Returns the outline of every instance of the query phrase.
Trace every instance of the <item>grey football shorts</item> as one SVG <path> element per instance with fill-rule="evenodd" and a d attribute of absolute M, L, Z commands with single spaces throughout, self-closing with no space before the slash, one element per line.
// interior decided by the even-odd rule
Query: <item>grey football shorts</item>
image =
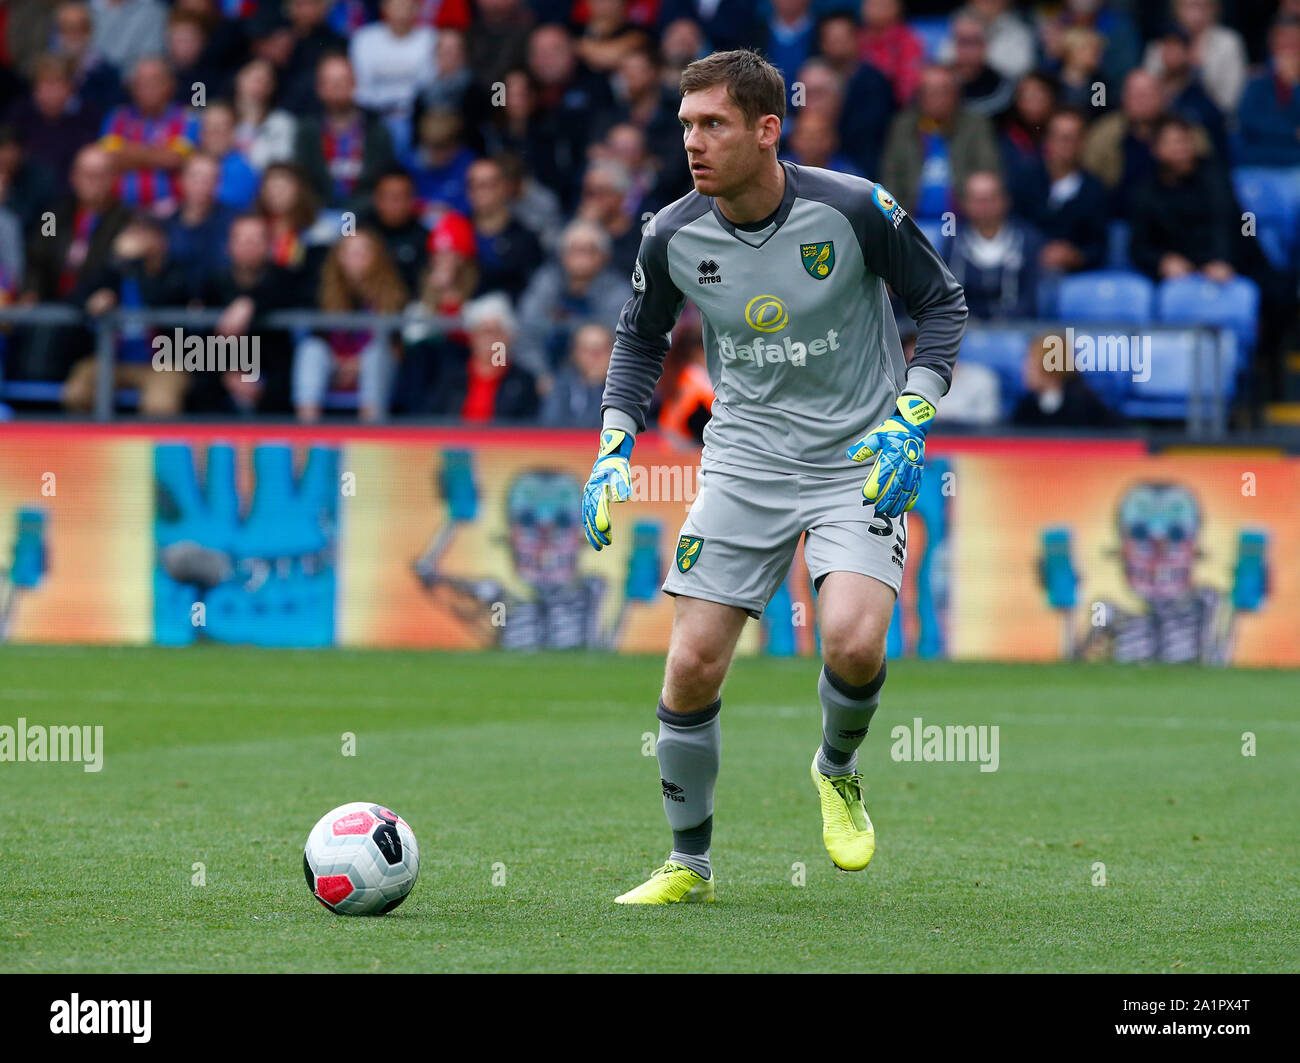
<path fill-rule="evenodd" d="M 815 588 L 830 571 L 846 571 L 868 575 L 899 591 L 906 558 L 906 518 L 876 517 L 870 504 L 864 506 L 861 491 L 870 467 L 822 478 L 715 464 L 701 470 L 698 492 L 678 535 L 676 554 L 662 588 L 667 594 L 698 598 L 742 608 L 757 619 L 787 575 L 801 535 L 805 533 L 804 557 Z"/>

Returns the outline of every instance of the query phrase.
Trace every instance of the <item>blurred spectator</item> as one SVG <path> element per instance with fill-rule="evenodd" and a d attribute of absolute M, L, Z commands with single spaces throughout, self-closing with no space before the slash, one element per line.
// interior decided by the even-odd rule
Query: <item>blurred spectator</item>
<path fill-rule="evenodd" d="M 951 380 L 936 420 L 946 425 L 989 426 L 1001 420 L 1001 384 L 996 371 L 986 365 L 960 357 L 953 367 Z M 914 358 L 917 338 L 917 326 L 910 317 L 901 317 L 898 322 L 901 345 L 906 362 L 910 364 Z"/>
<path fill-rule="evenodd" d="M 300 168 L 290 162 L 270 165 L 263 175 L 257 203 L 257 211 L 267 224 L 268 256 L 270 263 L 295 282 L 295 297 L 310 303 L 314 300 L 325 250 L 309 242 L 309 234 L 317 218 L 317 202 L 312 190 Z"/>
<path fill-rule="evenodd" d="M 464 361 L 451 361 L 442 366 L 425 404 L 426 412 L 471 423 L 481 423 L 496 420 L 516 421 L 533 419 L 538 409 L 538 397 L 532 376 L 510 354 L 517 330 L 509 299 L 503 293 L 489 293 L 466 304 L 462 314 L 469 341 L 469 357 Z"/>
<path fill-rule="evenodd" d="M 467 180 L 480 274 L 480 294 L 502 290 L 512 299 L 518 299 L 535 273 L 543 255 L 537 238 L 513 216 L 508 179 L 501 162 L 494 159 L 479 159 L 470 167 Z"/>
<path fill-rule="evenodd" d="M 284 414 L 290 410 L 291 337 L 283 330 L 260 328 L 259 319 L 264 314 L 303 305 L 299 291 L 291 276 L 269 262 L 270 236 L 266 221 L 257 215 L 245 215 L 237 218 L 230 228 L 226 261 L 207 276 L 202 297 L 203 305 L 224 308 L 214 331 L 218 336 L 255 336 L 259 342 L 260 380 L 244 381 L 238 371 L 200 374 L 192 381 L 189 399 L 196 409 Z"/>
<path fill-rule="evenodd" d="M 659 45 L 662 64 L 660 76 L 662 84 L 673 93 L 677 93 L 682 72 L 689 63 L 706 54 L 705 38 L 698 22 L 690 18 L 678 18 L 665 23 Z M 664 0 L 661 13 L 675 6 L 685 6 L 684 0 Z M 724 0 L 719 6 L 719 10 L 728 3 L 743 3 L 743 0 Z"/>
<path fill-rule="evenodd" d="M 841 152 L 837 129 L 832 117 L 820 111 L 806 110 L 800 114 L 788 139 L 789 148 L 784 156 L 801 165 L 829 169 L 859 177 L 863 176 L 849 158 Z"/>
<path fill-rule="evenodd" d="M 979 19 L 969 15 L 959 15 L 952 20 L 953 55 L 950 66 L 960 85 L 962 104 L 973 113 L 989 117 L 998 115 L 1010 106 L 1016 87 L 1015 82 L 998 72 L 988 61 L 988 44 L 984 25 Z"/>
<path fill-rule="evenodd" d="M 600 118 L 595 135 L 597 139 L 603 138 L 613 126 L 627 122 L 642 130 L 651 153 L 661 159 L 671 159 L 681 150 L 681 128 L 676 116 L 680 93 L 663 85 L 660 79 L 659 63 L 655 55 L 644 47 L 627 51 L 620 60 L 613 81 L 614 103 Z"/>
<path fill-rule="evenodd" d="M 298 124 L 295 145 L 295 160 L 303 169 L 317 196 L 330 207 L 358 212 L 364 208 L 379 174 L 392 168 L 396 163 L 390 136 L 382 120 L 357 106 L 354 101 L 355 85 L 350 63 L 345 56 L 331 55 L 322 60 L 316 74 L 316 91 L 321 107 L 320 117 L 303 118 Z"/>
<path fill-rule="evenodd" d="M 37 229 L 29 242 L 23 301 L 57 303 L 82 307 L 90 295 L 104 285 L 113 243 L 130 219 L 130 212 L 114 196 L 114 177 L 111 157 L 100 148 L 91 144 L 76 154 L 70 178 L 71 197 L 56 208 L 53 230 L 43 235 Z M 90 349 L 90 333 L 79 327 L 41 328 L 31 329 L 22 352 L 22 369 L 16 375 L 39 380 L 64 379 L 72 361 Z"/>
<path fill-rule="evenodd" d="M 551 375 L 568 350 L 574 329 L 585 321 L 615 323 L 632 293 L 629 282 L 630 273 L 619 274 L 609 267 L 610 241 L 604 230 L 589 221 L 577 220 L 567 226 L 561 237 L 558 259 L 549 262 L 535 271 L 519 304 L 520 334 L 516 344 L 516 360 L 536 377 L 543 391 L 549 387 Z"/>
<path fill-rule="evenodd" d="M 685 26 L 693 26 L 699 45 L 693 59 L 712 51 L 724 51 L 748 45 L 755 6 L 751 0 L 661 0 L 657 24 L 662 28 L 666 55 L 676 53 L 678 62 L 686 53 L 677 49 L 685 46 L 686 34 Z"/>
<path fill-rule="evenodd" d="M 167 239 L 159 222 L 144 215 L 133 219 L 115 239 L 103 284 L 86 301 L 87 312 L 96 316 L 116 308 L 137 308 L 175 305 L 186 295 L 167 265 Z M 143 416 L 174 417 L 180 414 L 189 379 L 183 371 L 156 371 L 152 364 L 151 329 L 135 325 L 127 325 L 118 344 L 114 366 L 113 388 L 139 388 L 139 411 Z M 62 389 L 61 400 L 66 409 L 86 415 L 94 409 L 97 378 L 97 356 L 91 354 L 75 363 Z"/>
<path fill-rule="evenodd" d="M 1045 241 L 1038 261 L 1045 270 L 1060 272 L 1101 269 L 1104 265 L 1107 233 L 1102 221 L 1106 216 L 1106 191 L 1097 178 L 1082 169 L 1082 155 L 1086 126 L 1086 118 L 1076 111 L 1059 111 L 1049 121 L 1043 146 L 1045 177 L 1041 195 L 1027 216 L 1039 229 Z"/>
<path fill-rule="evenodd" d="M 377 421 L 387 414 L 393 369 L 393 337 L 386 331 L 335 330 L 322 337 L 312 336 L 300 341 L 295 352 L 293 372 L 293 402 L 298 419 L 309 423 L 320 419 L 326 393 L 331 385 L 344 390 L 357 389 L 360 420 Z M 327 312 L 367 312 L 383 314 L 401 313 L 407 303 L 407 290 L 380 237 L 364 228 L 354 235 L 343 237 L 330 251 L 323 266 L 318 308 Z"/>
<path fill-rule="evenodd" d="M 496 157 L 506 178 L 507 193 L 512 203 L 511 211 L 514 217 L 535 236 L 546 253 L 552 253 L 558 244 L 559 235 L 565 220 L 556 195 L 529 174 L 518 157 L 509 153 Z"/>
<path fill-rule="evenodd" d="M 582 196 L 576 213 L 577 217 L 594 223 L 601 228 L 610 241 L 610 265 L 616 274 L 631 277 L 642 235 L 635 215 L 626 210 L 630 179 L 626 168 L 615 160 L 594 161 L 588 168 L 584 179 Z"/>
<path fill-rule="evenodd" d="M 26 256 L 22 228 L 17 216 L 7 208 L 0 206 L 0 306 L 8 306 L 17 300 L 24 289 L 25 261 Z"/>
<path fill-rule="evenodd" d="M 241 212 L 251 206 L 258 193 L 259 174 L 237 148 L 236 129 L 236 113 L 232 104 L 222 100 L 211 101 L 203 110 L 200 137 L 200 147 L 220 163 L 220 176 L 217 195 L 219 203 Z"/>
<path fill-rule="evenodd" d="M 167 20 L 167 7 L 158 0 L 90 0 L 93 17 L 92 47 L 123 75 L 135 68 L 143 58 L 161 55 L 165 49 L 165 32 Z"/>
<path fill-rule="evenodd" d="M 1014 100 L 1010 109 L 1002 118 L 999 140 L 1003 169 L 1014 212 L 1023 217 L 1032 218 L 1034 209 L 1046 190 L 1046 175 L 1043 163 L 1043 140 L 1048 121 L 1055 108 L 1055 85 L 1046 75 L 1034 73 L 1023 78 L 1016 87 Z"/>
<path fill-rule="evenodd" d="M 976 172 L 966 180 L 962 198 L 962 218 L 948 256 L 948 264 L 954 276 L 964 287 L 970 316 L 979 319 L 1020 319 L 1034 316 L 1037 306 L 1038 261 L 1042 243 L 1035 232 L 1023 223 L 1009 217 L 1009 201 L 1000 178 L 995 172 Z"/>
<path fill-rule="evenodd" d="M 628 22 L 626 0 L 587 0 L 586 7 L 588 15 L 576 43 L 576 51 L 581 61 L 591 70 L 608 75 L 619 69 L 624 57 L 633 51 L 643 48 L 650 42 L 644 30 Z"/>
<path fill-rule="evenodd" d="M 191 98 L 197 87 L 202 86 L 206 99 L 227 95 L 230 87 L 230 71 L 214 65 L 207 46 L 209 38 L 206 20 L 198 15 L 184 10 L 173 10 L 167 24 L 165 58 L 184 97 Z"/>
<path fill-rule="evenodd" d="M 185 301 L 200 297 L 208 273 L 224 264 L 229 230 L 236 215 L 235 211 L 220 202 L 218 196 L 221 174 L 220 162 L 213 156 L 201 150 L 190 156 L 181 172 L 179 209 L 165 225 L 169 267 L 181 274 Z"/>
<path fill-rule="evenodd" d="M 812 54 L 816 41 L 816 26 L 811 12 L 812 0 L 771 0 L 770 12 L 765 21 L 758 22 L 751 32 L 750 43 L 770 61 L 782 74 L 786 81 L 788 103 L 798 70 Z"/>
<path fill-rule="evenodd" d="M 892 86 L 897 104 L 908 107 L 920 86 L 925 62 L 925 47 L 919 36 L 904 23 L 902 0 L 863 0 L 861 11 L 863 25 L 859 35 L 859 56 L 885 75 Z"/>
<path fill-rule="evenodd" d="M 1118 85 L 1140 60 L 1140 37 L 1131 17 L 1115 5 L 1104 0 L 1066 0 L 1059 11 L 1040 20 L 1040 33 L 1044 52 L 1050 64 L 1061 61 L 1068 31 L 1076 27 L 1094 31 L 1105 44 L 1100 68 L 1105 82 Z"/>
<path fill-rule="evenodd" d="M 34 61 L 46 53 L 53 22 L 51 4 L 46 0 L 3 0 L 0 4 L 0 68 L 5 78 L 27 80 L 31 77 Z"/>
<path fill-rule="evenodd" d="M 1076 108 L 1086 113 L 1091 110 L 1101 111 L 1110 106 L 1110 86 L 1102 70 L 1105 39 L 1093 29 L 1083 26 L 1072 26 L 1062 34 L 1058 66 L 1059 98 L 1063 105 Z"/>
<path fill-rule="evenodd" d="M 1203 86 L 1200 73 L 1194 64 L 1190 36 L 1179 24 L 1171 23 L 1166 27 L 1158 41 L 1152 42 L 1158 49 L 1159 69 L 1155 72 L 1160 80 L 1162 94 L 1170 111 L 1200 125 L 1207 133 L 1217 155 L 1226 160 L 1228 153 L 1227 130 L 1224 115 Z"/>
<path fill-rule="evenodd" d="M 1264 166 L 1300 166 L 1300 17 L 1284 16 L 1276 21 L 1269 34 L 1268 43 L 1270 59 L 1268 69 L 1250 81 L 1243 96 L 1240 109 L 1241 160 L 1245 165 Z"/>
<path fill-rule="evenodd" d="M 175 208 L 176 176 L 186 157 L 197 145 L 199 129 L 198 116 L 173 100 L 175 84 L 169 69 L 160 58 L 144 58 L 137 63 L 131 74 L 129 88 L 132 103 L 116 107 L 105 119 L 100 144 L 112 157 L 117 175 L 117 196 L 127 206 L 167 213 Z"/>
<path fill-rule="evenodd" d="M 276 88 L 276 72 L 271 63 L 263 59 L 254 59 L 241 68 L 236 77 L 234 105 L 237 119 L 235 141 L 238 150 L 259 173 L 272 163 L 289 161 L 293 158 L 297 120 L 287 111 L 273 106 Z"/>
<path fill-rule="evenodd" d="M 60 5 L 55 12 L 55 35 L 52 48 L 55 52 L 70 61 L 77 93 L 83 104 L 101 110 L 107 110 L 121 102 L 124 97 L 117 69 L 93 45 L 94 30 L 92 14 L 89 5 L 83 2 L 67 2 Z"/>
<path fill-rule="evenodd" d="M 274 64 L 281 68 L 279 105 L 300 117 L 318 110 L 319 71 L 322 61 L 328 56 L 347 53 L 347 40 L 328 26 L 329 3 L 325 0 L 283 0 L 283 17 L 274 1 L 263 5 L 258 14 L 267 16 L 267 46 L 277 53 L 283 51 L 283 58 Z"/>
<path fill-rule="evenodd" d="M 702 444 L 704 429 L 711 418 L 711 411 L 715 398 L 713 386 L 708 374 L 706 353 L 699 324 L 693 320 L 686 324 L 680 324 L 674 332 L 665 360 L 659 391 L 662 396 L 655 423 L 668 442 L 680 448 L 698 447 Z"/>
<path fill-rule="evenodd" d="M 264 61 L 271 66 L 277 86 L 276 106 L 296 115 L 316 109 L 314 68 L 305 74 L 290 71 L 290 61 L 294 53 L 295 37 L 292 29 L 278 4 L 260 7 L 244 25 L 250 59 Z"/>
<path fill-rule="evenodd" d="M 529 35 L 533 27 L 533 16 L 524 0 L 476 0 L 476 15 L 468 31 L 469 68 L 473 79 L 480 86 L 486 88 L 504 80 L 508 71 L 524 67 L 527 59 Z"/>
<path fill-rule="evenodd" d="M 417 292 L 426 265 L 430 231 L 420 222 L 414 185 L 410 176 L 404 170 L 396 169 L 383 174 L 376 184 L 371 206 L 362 219 L 362 223 L 381 238 L 386 251 L 399 273 L 407 292 Z"/>
<path fill-rule="evenodd" d="M 16 101 L 9 114 L 16 136 L 25 147 L 28 157 L 36 161 L 52 179 L 52 194 L 61 197 L 67 193 L 67 179 L 73 159 L 79 150 L 98 136 L 102 115 L 76 97 L 69 60 L 53 54 L 43 56 L 34 64 L 31 96 Z"/>
<path fill-rule="evenodd" d="M 469 213 L 467 182 L 469 170 L 477 155 L 463 143 L 461 114 L 453 109 L 439 107 L 422 111 L 417 120 L 415 148 L 409 169 L 415 183 L 416 193 L 427 211 L 434 212 L 449 209 L 462 213 Z"/>
<path fill-rule="evenodd" d="M 1165 113 L 1165 106 L 1158 80 L 1145 70 L 1135 70 L 1125 79 L 1122 109 L 1099 119 L 1092 124 L 1085 142 L 1084 167 L 1102 181 L 1112 193 L 1112 213 L 1125 218 L 1131 216 L 1133 191 L 1156 170 L 1151 148 L 1155 134 Z M 1203 132 L 1198 130 L 1198 140 L 1203 150 L 1208 151 L 1209 143 Z"/>
<path fill-rule="evenodd" d="M 1173 0 L 1171 5 L 1173 20 L 1184 33 L 1192 63 L 1205 89 L 1223 114 L 1235 114 L 1245 85 L 1247 58 L 1244 41 L 1236 30 L 1218 24 L 1220 12 L 1218 0 Z M 1143 66 L 1151 73 L 1160 76 L 1164 71 L 1166 53 L 1163 37 L 1148 44 Z"/>
<path fill-rule="evenodd" d="M 844 86 L 840 101 L 838 131 L 841 150 L 851 159 L 858 173 L 873 179 L 880 173 L 880 156 L 896 106 L 892 87 L 882 73 L 869 63 L 861 61 L 858 56 L 858 22 L 850 12 L 836 12 L 822 18 L 818 27 L 818 49 L 821 57 Z M 843 107 L 843 99 L 853 100 L 852 107 Z"/>
<path fill-rule="evenodd" d="M 540 180 L 559 194 L 566 209 L 572 210 L 576 202 L 587 145 L 598 115 L 607 111 L 614 101 L 607 82 L 580 64 L 568 33 L 558 25 L 543 25 L 534 30 L 529 39 L 528 68 L 534 83 L 534 109 L 530 117 L 530 131 L 535 138 L 529 146 L 528 159 L 531 169 Z"/>
<path fill-rule="evenodd" d="M 613 342 L 613 332 L 604 324 L 586 323 L 574 332 L 567 361 L 556 373 L 553 384 L 543 403 L 539 420 L 542 425 L 550 427 L 585 428 L 599 428 L 602 423 L 601 405 Z"/>
<path fill-rule="evenodd" d="M 1136 267 L 1155 280 L 1184 276 L 1199 271 L 1212 280 L 1223 281 L 1233 278 L 1234 239 L 1240 224 L 1232 191 L 1219 172 L 1199 157 L 1195 128 L 1184 118 L 1170 115 L 1161 122 L 1153 141 L 1157 171 L 1140 183 L 1134 192 L 1130 254 Z"/>
<path fill-rule="evenodd" d="M 0 124 L 0 206 L 15 214 L 25 234 L 32 231 L 42 219 L 43 214 L 55 197 L 54 176 L 39 162 L 26 157 L 22 141 L 11 126 Z"/>
<path fill-rule="evenodd" d="M 465 102 L 472 79 L 468 58 L 468 43 L 465 33 L 456 29 L 442 29 L 437 34 L 434 46 L 434 65 L 429 77 L 420 89 L 419 102 L 424 108 L 459 110 Z"/>
<path fill-rule="evenodd" d="M 900 113 L 892 123 L 882 162 L 882 183 L 895 198 L 918 219 L 936 219 L 953 209 L 954 190 L 962 187 L 969 176 L 978 171 L 999 172 L 1000 161 L 991 123 L 986 118 L 971 113 L 960 106 L 958 85 L 952 72 L 940 66 L 926 68 L 917 96 L 917 104 Z"/>
<path fill-rule="evenodd" d="M 390 120 L 390 131 L 394 122 L 406 123 L 407 133 L 404 142 L 409 143 L 409 123 L 414 102 L 420 92 L 432 84 L 436 33 L 431 27 L 417 24 L 418 8 L 416 0 L 383 0 L 380 6 L 381 20 L 363 27 L 352 36 L 349 51 L 356 79 L 355 102 Z"/>
<path fill-rule="evenodd" d="M 1086 384 L 1076 371 L 1050 367 L 1050 350 L 1065 350 L 1064 338 L 1061 334 L 1044 333 L 1031 340 L 1023 365 L 1023 376 L 1026 392 L 1017 402 L 1012 413 L 1012 423 L 1020 427 L 1043 428 L 1095 428 L 1112 427 L 1119 423 L 1118 418 Z"/>
<path fill-rule="evenodd" d="M 957 12 L 951 23 L 952 35 L 946 39 L 937 56 L 941 62 L 952 62 L 959 50 L 960 42 L 955 40 L 958 32 L 958 21 L 965 19 L 975 20 L 981 27 L 988 65 L 1002 77 L 1014 83 L 1034 67 L 1037 54 L 1037 46 L 1034 32 L 1012 8 L 1011 0 L 972 0 Z"/>

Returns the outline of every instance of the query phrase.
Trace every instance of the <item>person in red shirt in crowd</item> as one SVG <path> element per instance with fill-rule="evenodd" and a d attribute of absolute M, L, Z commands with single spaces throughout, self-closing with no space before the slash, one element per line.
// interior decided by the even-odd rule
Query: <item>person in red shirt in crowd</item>
<path fill-rule="evenodd" d="M 862 9 L 863 26 L 859 34 L 859 56 L 883 73 L 892 84 L 898 105 L 904 106 L 909 103 L 920 85 L 921 75 L 926 59 L 924 42 L 904 22 L 901 0 L 863 0 Z"/>
<path fill-rule="evenodd" d="M 516 322 L 509 298 L 501 292 L 491 292 L 463 306 L 462 318 L 469 337 L 469 358 L 463 362 L 454 362 L 441 365 L 432 393 L 426 404 L 429 413 L 470 423 L 484 423 L 492 421 L 524 421 L 534 419 L 538 411 L 539 399 L 532 375 L 509 359 L 509 351 L 516 334 Z"/>

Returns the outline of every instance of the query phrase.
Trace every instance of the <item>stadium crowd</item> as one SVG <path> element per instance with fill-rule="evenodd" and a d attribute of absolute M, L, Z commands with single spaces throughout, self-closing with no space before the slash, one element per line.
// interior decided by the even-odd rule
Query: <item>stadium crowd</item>
<path fill-rule="evenodd" d="M 1295 215 L 1268 213 L 1269 243 L 1244 218 L 1233 174 L 1266 167 L 1300 200 L 1300 0 L 1220 6 L 1216 0 L 1131 4 L 1094 0 L 1018 7 L 1007 0 L 972 0 L 964 7 L 883 0 L 383 0 L 0 0 L 0 305 L 67 304 L 94 316 L 127 307 L 203 307 L 219 311 L 218 334 L 260 336 L 261 380 L 230 373 L 154 373 L 148 331 L 124 328 L 117 349 L 117 386 L 135 391 L 143 415 L 262 412 L 315 420 L 332 409 L 355 409 L 364 420 L 404 415 L 597 427 L 604 374 L 645 218 L 691 189 L 676 118 L 678 77 L 686 63 L 714 49 L 754 46 L 783 70 L 791 94 L 783 157 L 879 180 L 924 228 L 965 287 L 973 321 L 1053 319 L 1057 286 L 1069 275 L 1122 266 L 1157 284 L 1197 276 L 1223 286 L 1245 277 L 1261 300 L 1251 373 L 1257 398 L 1277 393 L 1281 358 L 1295 325 Z M 1077 379 L 1062 384 L 1028 357 L 1015 403 L 984 364 L 961 363 L 944 417 L 973 423 L 1112 424 L 1117 414 Z M 97 376 L 89 327 L 8 325 L 1 337 L 4 382 L 45 382 L 69 411 L 91 410 Z M 675 334 L 658 402 L 658 426 L 682 439 L 698 438 L 712 401 L 698 317 L 688 311 Z M 401 331 L 259 329 L 261 315 L 290 307 L 407 315 Z"/>

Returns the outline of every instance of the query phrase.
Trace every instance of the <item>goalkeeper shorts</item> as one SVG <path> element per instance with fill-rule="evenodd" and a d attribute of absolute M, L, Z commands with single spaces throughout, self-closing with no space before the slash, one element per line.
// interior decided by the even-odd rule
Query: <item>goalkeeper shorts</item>
<path fill-rule="evenodd" d="M 906 518 L 876 517 L 870 504 L 863 505 L 862 486 L 868 470 L 857 468 L 821 478 L 713 463 L 701 469 L 698 492 L 679 534 L 673 562 L 662 588 L 665 593 L 702 599 L 743 608 L 756 620 L 786 577 L 801 536 L 806 534 L 803 555 L 815 588 L 830 571 L 846 571 L 871 576 L 898 592 L 905 567 L 907 543 Z"/>

